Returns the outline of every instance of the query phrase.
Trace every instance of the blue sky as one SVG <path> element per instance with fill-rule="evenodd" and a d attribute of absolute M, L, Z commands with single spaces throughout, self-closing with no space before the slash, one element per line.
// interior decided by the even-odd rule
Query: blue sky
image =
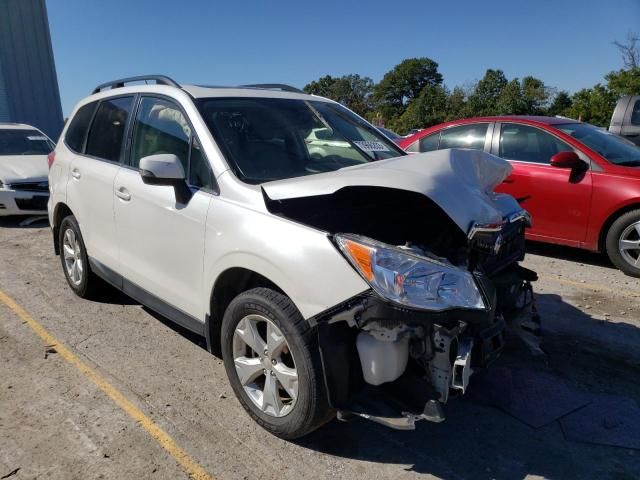
<path fill-rule="evenodd" d="M 620 54 L 610 42 L 624 39 L 629 30 L 640 30 L 640 0 L 546 0 L 440 1 L 411 0 L 354 2 L 327 0 L 310 2 L 270 1 L 221 2 L 213 0 L 46 0 L 56 64 L 65 115 L 99 83 L 120 77 L 148 73 L 164 73 L 183 83 L 228 85 L 272 82 L 287 83 L 300 87 L 325 74 L 338 75 L 357 73 L 378 81 L 391 68 L 405 58 L 426 56 L 438 61 L 446 86 L 467 85 L 482 77 L 486 68 L 501 68 L 509 78 L 535 75 L 549 85 L 572 92 L 599 82 L 608 71 L 621 68 Z"/>

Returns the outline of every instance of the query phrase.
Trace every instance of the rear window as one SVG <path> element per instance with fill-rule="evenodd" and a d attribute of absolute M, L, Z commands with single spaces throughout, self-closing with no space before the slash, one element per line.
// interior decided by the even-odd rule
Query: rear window
<path fill-rule="evenodd" d="M 133 103 L 133 96 L 114 98 L 102 101 L 99 106 L 89 133 L 85 154 L 110 161 L 119 162 L 122 148 L 122 143 L 124 136 L 128 118 L 131 112 Z"/>
<path fill-rule="evenodd" d="M 89 125 L 98 102 L 92 102 L 81 107 L 71 121 L 65 135 L 65 142 L 70 149 L 78 153 L 82 153 L 84 148 L 84 143 Z"/>
<path fill-rule="evenodd" d="M 0 131 L 0 156 L 29 155 L 48 155 L 56 146 L 45 136 L 39 131 L 32 129 L 6 129 Z"/>

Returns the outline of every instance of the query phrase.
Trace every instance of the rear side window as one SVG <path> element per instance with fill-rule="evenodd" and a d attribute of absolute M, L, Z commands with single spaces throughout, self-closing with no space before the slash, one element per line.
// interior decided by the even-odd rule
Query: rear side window
<path fill-rule="evenodd" d="M 440 136 L 440 132 L 436 132 L 436 133 L 426 136 L 420 139 L 419 144 L 419 152 L 428 152 L 433 151 L 438 149 L 439 142 Z"/>
<path fill-rule="evenodd" d="M 84 143 L 89 125 L 98 102 L 92 102 L 81 107 L 71 121 L 69 126 L 65 135 L 65 142 L 70 149 L 78 153 L 83 153 Z"/>
<path fill-rule="evenodd" d="M 486 135 L 489 124 L 475 124 L 452 127 L 441 131 L 440 144 L 439 149 L 456 148 L 466 148 L 480 150 L 484 149 Z"/>
<path fill-rule="evenodd" d="M 92 156 L 111 161 L 118 162 L 120 158 L 120 154 L 128 118 L 131 112 L 133 101 L 133 97 L 119 97 L 102 101 L 97 111 L 87 139 L 86 154 Z"/>
<path fill-rule="evenodd" d="M 640 125 L 640 100 L 637 100 L 634 105 L 631 116 L 631 124 L 634 125 Z"/>

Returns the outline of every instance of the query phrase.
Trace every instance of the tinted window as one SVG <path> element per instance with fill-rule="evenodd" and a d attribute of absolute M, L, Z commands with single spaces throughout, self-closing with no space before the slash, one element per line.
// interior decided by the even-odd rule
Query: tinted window
<path fill-rule="evenodd" d="M 69 148 L 74 151 L 79 153 L 83 153 L 84 143 L 87 131 L 97 104 L 99 102 L 92 102 L 80 108 L 71 121 L 65 135 L 65 141 Z"/>
<path fill-rule="evenodd" d="M 501 125 L 500 137 L 499 156 L 511 160 L 517 160 L 538 163 L 549 163 L 551 157 L 557 153 L 564 151 L 574 151 L 570 146 L 552 135 L 538 128 L 525 125 L 513 124 L 506 123 Z"/>
<path fill-rule="evenodd" d="M 454 148 L 467 148 L 480 150 L 484 149 L 486 134 L 489 125 L 485 123 L 483 124 L 474 124 L 448 128 L 441 131 L 440 144 L 439 149 Z"/>
<path fill-rule="evenodd" d="M 188 182 L 193 186 L 212 189 L 212 173 L 199 145 L 192 134 L 191 127 L 180 109 L 175 103 L 164 99 L 146 97 L 141 100 L 134 127 L 131 155 L 131 165 L 138 168 L 141 158 L 151 155 L 160 154 L 174 154 L 180 159 Z"/>
<path fill-rule="evenodd" d="M 86 154 L 107 160 L 119 162 L 122 143 L 128 118 L 131 112 L 133 97 L 121 97 L 102 101 L 99 106 L 89 133 L 86 149 Z"/>
<path fill-rule="evenodd" d="M 4 130 L 0 130 L 0 156 L 19 155 L 46 155 L 52 151 L 55 147 L 51 141 L 39 131 L 31 129 L 8 129 Z"/>
<path fill-rule="evenodd" d="M 337 170 L 341 168 L 399 156 L 405 154 L 400 148 L 371 125 L 340 105 L 328 102 L 270 98 L 213 98 L 198 100 L 201 114 L 236 175 L 248 183 L 256 184 L 269 181 Z"/>
<path fill-rule="evenodd" d="M 427 152 L 437 150 L 439 142 L 440 136 L 440 132 L 438 132 L 424 137 L 419 140 L 419 152 Z"/>
<path fill-rule="evenodd" d="M 634 105 L 631 116 L 631 124 L 636 125 L 640 125 L 640 100 L 637 100 Z"/>

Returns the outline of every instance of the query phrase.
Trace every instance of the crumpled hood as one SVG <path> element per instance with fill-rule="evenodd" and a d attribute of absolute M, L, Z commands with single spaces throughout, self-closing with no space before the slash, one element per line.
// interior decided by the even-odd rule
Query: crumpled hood
<path fill-rule="evenodd" d="M 498 224 L 507 216 L 521 209 L 516 200 L 508 195 L 493 193 L 493 189 L 511 173 L 512 167 L 507 161 L 482 151 L 462 149 L 447 149 L 433 152 L 404 156 L 341 169 L 336 171 L 265 183 L 262 187 L 266 195 L 272 200 L 280 200 L 330 194 L 348 186 L 371 186 L 392 188 L 422 193 L 441 207 L 466 235 L 474 224 Z"/>
<path fill-rule="evenodd" d="M 17 155 L 15 156 L 0 156 L 0 181 L 7 184 L 31 181 L 46 181 L 48 177 L 48 164 L 46 155 Z"/>

